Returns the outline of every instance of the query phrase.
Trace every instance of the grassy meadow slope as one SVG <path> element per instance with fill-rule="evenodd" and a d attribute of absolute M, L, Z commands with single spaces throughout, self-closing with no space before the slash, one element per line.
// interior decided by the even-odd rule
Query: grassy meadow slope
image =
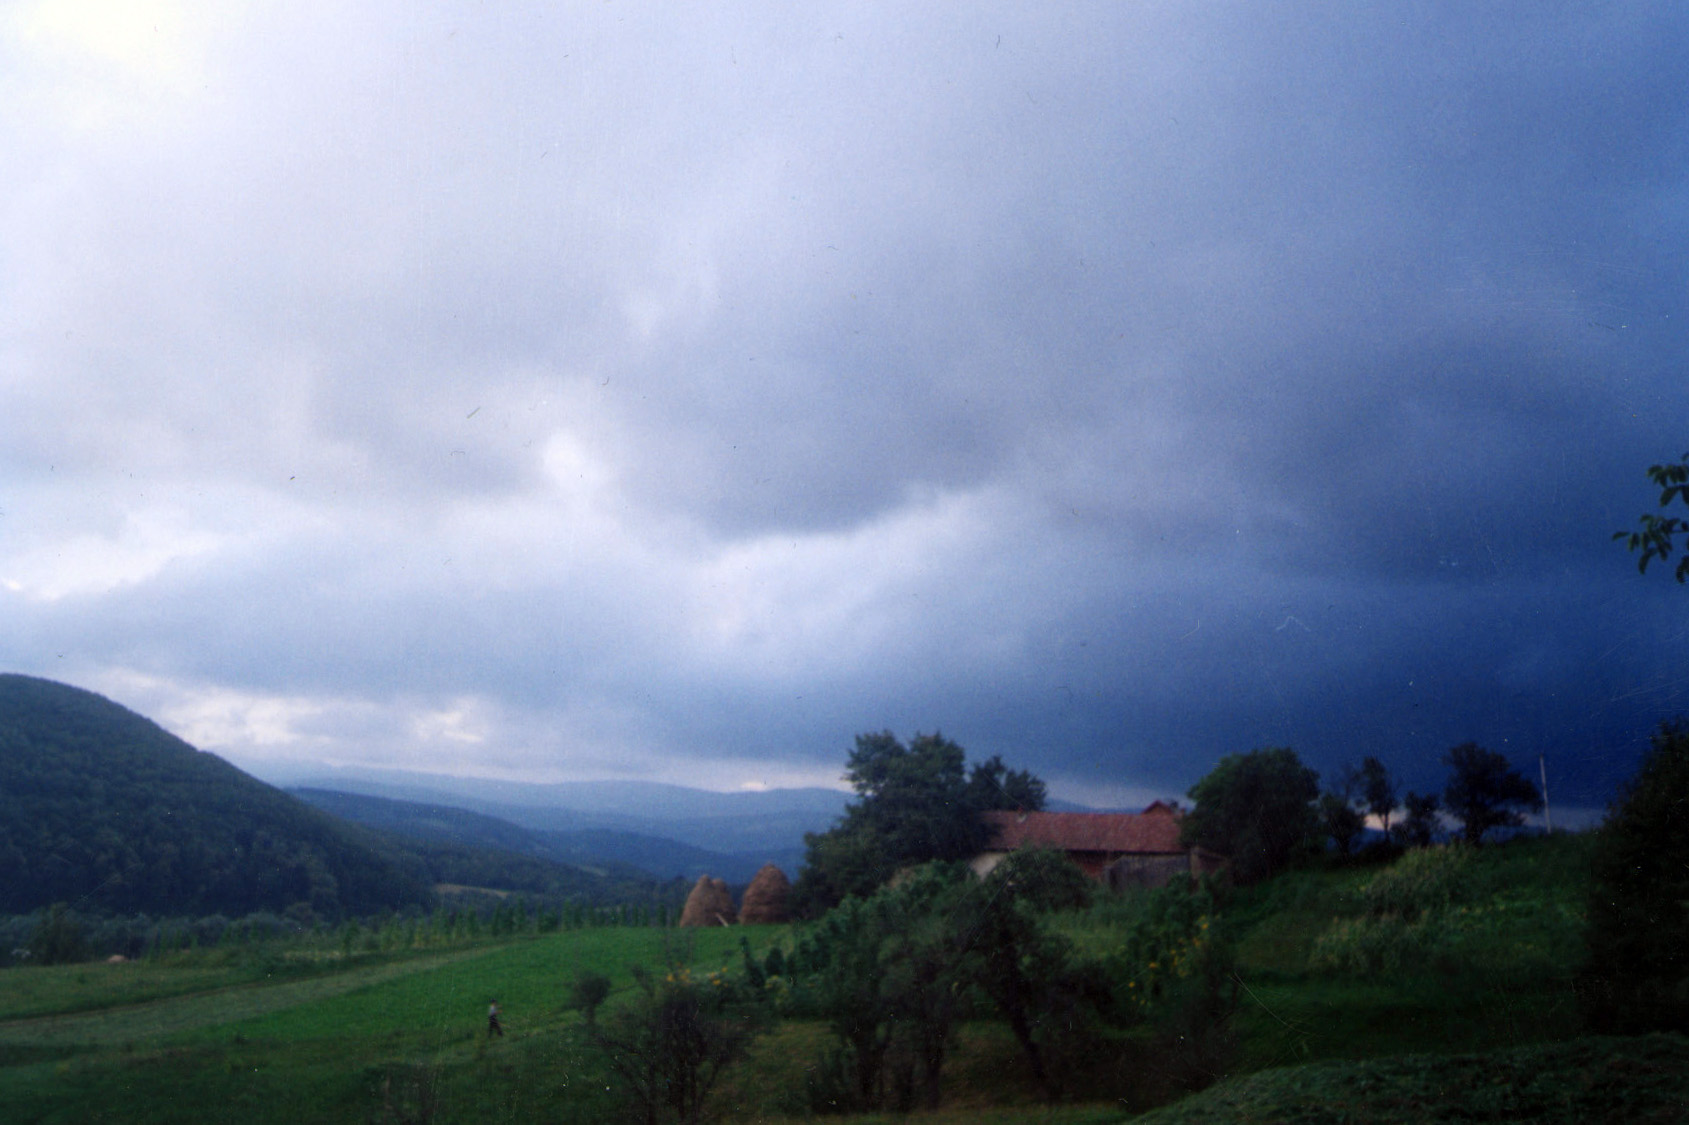
<path fill-rule="evenodd" d="M 1410 1051 L 1464 1051 L 1566 1038 L 1581 1031 L 1571 982 L 1583 955 L 1582 934 L 1592 837 L 1558 836 L 1493 845 L 1477 851 L 1456 847 L 1409 853 L 1389 867 L 1348 867 L 1296 871 L 1238 893 L 1225 915 L 1236 942 L 1244 990 L 1239 1013 L 1240 1065 L 1249 1070 L 1329 1058 L 1355 1058 Z"/>
<path fill-rule="evenodd" d="M 1386 1125 L 1433 1121 L 1574 1123 L 1689 1120 L 1689 1039 L 1668 1034 L 1626 1039 L 1586 1037 L 1572 983 L 1585 955 L 1583 931 L 1594 837 L 1561 835 L 1472 849 L 1455 847 L 1409 854 L 1388 867 L 1340 867 L 1295 871 L 1235 895 L 1225 921 L 1237 944 L 1242 999 L 1235 1022 L 1237 1049 L 1226 1081 L 1142 1118 L 1160 1125 L 1233 1122 Z"/>
<path fill-rule="evenodd" d="M 101 964 L 12 969 L 0 974 L 0 1013 L 18 1010 L 17 991 L 61 997 L 77 1014 L 55 1017 L 26 1002 L 33 1017 L 0 1021 L 0 1099 L 7 1121 L 179 1121 L 280 1122 L 414 1119 L 421 1098 L 439 1121 L 602 1121 L 613 1115 L 600 1065 L 582 1038 L 580 1015 L 561 1011 L 568 980 L 586 969 L 609 976 L 618 994 L 632 987 L 631 965 L 659 965 L 673 930 L 601 928 L 446 951 L 352 959 L 280 984 L 252 978 L 237 960 L 218 968 L 209 951 L 160 966 Z M 736 954 L 737 933 L 721 930 L 696 933 L 694 957 L 702 965 L 719 964 Z M 507 1036 L 489 1043 L 485 1036 L 487 1004 L 500 1002 Z M 166 978 L 172 972 L 197 972 L 195 992 L 172 995 Z M 153 975 L 138 988 L 124 979 L 137 971 Z M 90 998 L 104 995 L 111 1007 L 89 1011 Z"/>

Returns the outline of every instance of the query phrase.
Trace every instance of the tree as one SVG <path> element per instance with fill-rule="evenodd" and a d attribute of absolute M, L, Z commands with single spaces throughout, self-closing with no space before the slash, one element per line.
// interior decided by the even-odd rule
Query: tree
<path fill-rule="evenodd" d="M 999 756 L 995 755 L 985 761 L 974 766 L 970 774 L 967 787 L 968 798 L 973 807 L 979 810 L 1041 811 L 1045 807 L 1046 789 L 1044 782 L 1029 772 L 1008 769 Z"/>
<path fill-rule="evenodd" d="M 1579 994 L 1592 1027 L 1605 1032 L 1633 1033 L 1651 1030 L 1689 1031 L 1689 835 L 1682 826 L 1689 822 L 1689 723 L 1662 723 L 1636 776 L 1621 791 L 1597 837 L 1588 912 L 1587 946 L 1590 957 L 1579 978 Z"/>
<path fill-rule="evenodd" d="M 1627 541 L 1629 551 L 1641 553 L 1638 562 L 1640 572 L 1645 573 L 1650 562 L 1656 558 L 1665 561 L 1673 554 L 1675 537 L 1681 533 L 1689 535 L 1689 521 L 1678 517 L 1650 514 L 1640 516 L 1641 530 L 1615 532 L 1613 539 Z M 1659 502 L 1661 508 L 1669 508 L 1674 498 L 1689 506 L 1689 453 L 1685 453 L 1680 462 L 1653 465 L 1647 471 L 1648 478 L 1663 489 Z M 1689 579 L 1689 551 L 1685 552 L 1675 568 L 1675 579 L 1681 584 Z"/>
<path fill-rule="evenodd" d="M 1346 856 L 1351 852 L 1355 841 L 1364 832 L 1365 820 L 1356 802 L 1362 786 L 1361 774 L 1351 766 L 1344 766 L 1338 772 L 1334 781 L 1319 797 L 1318 804 L 1319 816 L 1325 832 L 1330 836 L 1341 855 Z"/>
<path fill-rule="evenodd" d="M 1476 847 L 1488 831 L 1495 828 L 1516 827 L 1524 822 L 1520 809 L 1541 810 L 1542 800 L 1536 788 L 1501 755 L 1468 742 L 1451 749 L 1442 759 L 1452 772 L 1443 794 L 1444 806 L 1462 825 L 1463 839 Z"/>
<path fill-rule="evenodd" d="M 1406 846 L 1423 848 L 1430 846 L 1436 835 L 1438 827 L 1437 815 L 1440 807 L 1440 800 L 1437 794 L 1421 795 L 1409 790 L 1403 801 L 1405 819 L 1395 826 L 1395 832 Z"/>
<path fill-rule="evenodd" d="M 1072 942 L 1041 919 L 1052 911 L 1086 906 L 1092 886 L 1078 868 L 1062 854 L 1042 849 L 1022 849 L 1005 858 L 978 885 L 965 904 L 973 908 L 965 916 L 969 947 L 976 961 L 974 979 L 1011 1028 L 1041 1091 L 1052 1101 L 1060 1096 L 1060 1082 L 1051 1065 L 1049 1039 L 1073 1022 L 1070 1012 L 1082 1000 L 1083 984 L 1077 973 Z"/>
<path fill-rule="evenodd" d="M 1028 772 L 1009 770 L 996 756 L 968 771 L 963 748 L 939 734 L 918 734 L 906 746 L 888 731 L 861 735 L 847 761 L 846 776 L 860 799 L 848 806 L 841 821 L 827 832 L 806 834 L 807 858 L 790 897 L 794 912 L 813 917 L 851 895 L 867 897 L 899 870 L 926 862 L 966 859 L 984 849 L 989 833 L 979 814 L 984 810 L 1006 808 L 1041 809 L 1044 796 L 1044 784 Z"/>
<path fill-rule="evenodd" d="M 608 997 L 613 983 L 606 977 L 593 971 L 582 971 L 577 973 L 569 988 L 566 1004 L 567 1009 L 582 1011 L 587 1027 L 596 1027 L 596 1012 Z"/>
<path fill-rule="evenodd" d="M 991 1002 L 1015 1036 L 1043 1093 L 1055 1097 L 1060 1077 L 1051 1070 L 1050 1046 L 1074 1026 L 1073 1011 L 1083 1000 L 1083 981 L 1066 938 L 1047 925 L 1043 915 L 1086 905 L 1095 886 L 1063 853 L 1025 848 L 1007 857 L 983 880 L 976 880 L 962 864 L 928 863 L 906 873 L 866 898 L 849 897 L 805 932 L 787 965 L 799 982 L 799 1002 L 826 1020 L 839 1045 L 816 1071 L 823 1092 L 816 1104 L 835 1110 L 935 1108 L 940 1100 L 943 1068 L 956 1023 L 975 992 Z"/>
<path fill-rule="evenodd" d="M 1318 773 L 1303 764 L 1291 748 L 1271 748 L 1226 756 L 1187 793 L 1196 804 L 1184 819 L 1182 837 L 1184 843 L 1199 845 L 1229 857 L 1233 874 L 1241 882 L 1252 882 L 1281 870 L 1298 853 L 1318 845 L 1319 819 L 1313 805 L 1319 794 Z"/>
<path fill-rule="evenodd" d="M 1331 837 L 1341 855 L 1349 856 L 1355 840 L 1364 830 L 1364 817 L 1354 806 L 1350 799 L 1342 793 L 1329 790 L 1320 794 L 1319 801 L 1320 816 L 1326 833 Z"/>
<path fill-rule="evenodd" d="M 32 934 L 28 945 L 31 961 L 38 965 L 51 965 L 84 961 L 90 956 L 81 922 L 64 903 L 57 903 L 48 908 Z"/>
<path fill-rule="evenodd" d="M 752 994 L 742 983 L 717 972 L 695 981 L 687 965 L 671 957 L 661 981 L 641 966 L 632 969 L 639 992 L 630 1004 L 617 1009 L 605 1022 L 588 1024 L 589 1035 L 623 1083 L 624 1089 L 641 1121 L 654 1125 L 670 1111 L 676 1121 L 691 1125 L 703 1119 L 707 1098 L 724 1071 L 746 1054 L 753 1038 L 766 1028 L 768 1013 L 761 997 Z"/>
<path fill-rule="evenodd" d="M 1382 831 L 1388 836 L 1390 827 L 1390 816 L 1397 804 L 1397 784 L 1385 765 L 1376 757 L 1368 756 L 1363 758 L 1358 778 L 1361 799 L 1367 812 L 1380 819 Z"/>
<path fill-rule="evenodd" d="M 958 922 L 958 904 L 977 892 L 977 885 L 962 865 L 931 863 L 864 898 L 852 897 L 830 911 L 803 936 L 789 963 L 805 998 L 826 1021 L 839 1044 L 819 1072 L 824 1089 L 819 1103 L 835 1109 L 912 1109 L 917 1101 L 931 1108 L 939 1101 L 944 1061 L 966 991 L 971 957 L 969 934 Z"/>

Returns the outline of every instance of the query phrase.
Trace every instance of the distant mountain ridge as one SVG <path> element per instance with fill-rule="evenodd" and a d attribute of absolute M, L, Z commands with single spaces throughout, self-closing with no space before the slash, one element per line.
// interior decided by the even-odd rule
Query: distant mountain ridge
<path fill-rule="evenodd" d="M 483 842 L 581 865 L 606 860 L 625 862 L 662 878 L 708 874 L 736 882 L 746 881 L 767 861 L 795 876 L 805 859 L 804 834 L 831 829 L 856 795 L 841 790 L 806 788 L 718 792 L 654 782 L 623 780 L 535 784 L 397 770 L 353 769 L 308 775 L 288 788 L 312 803 L 353 821 L 419 838 L 449 839 L 476 823 L 449 813 L 474 814 L 536 834 L 518 839 L 491 830 Z M 1104 811 L 1053 798 L 1046 806 L 1052 811 Z M 394 803 L 389 807 L 335 801 L 329 794 Z M 514 845 L 492 843 L 499 838 L 517 839 Z"/>
<path fill-rule="evenodd" d="M 338 817 L 411 840 L 494 848 L 583 868 L 633 869 L 649 878 L 694 880 L 705 873 L 737 883 L 748 882 L 763 862 L 777 862 L 790 872 L 801 858 L 801 848 L 769 857 L 760 853 L 733 855 L 695 847 L 678 841 L 611 829 L 548 830 L 525 827 L 511 821 L 460 807 L 299 786 L 287 792 Z"/>
<path fill-rule="evenodd" d="M 395 770 L 350 770 L 308 775 L 290 788 L 325 790 L 471 810 L 530 829 L 561 832 L 609 830 L 674 841 L 715 854 L 749 856 L 786 865 L 802 854 L 804 833 L 825 831 L 833 825 L 854 795 L 841 791 L 817 788 L 778 789 L 724 793 L 642 781 L 600 781 L 533 784 Z"/>

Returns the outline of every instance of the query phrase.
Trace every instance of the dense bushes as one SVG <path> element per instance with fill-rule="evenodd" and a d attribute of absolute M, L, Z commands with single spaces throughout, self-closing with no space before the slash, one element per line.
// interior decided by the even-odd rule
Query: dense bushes
<path fill-rule="evenodd" d="M 54 926 L 61 933 L 74 928 L 81 936 L 80 946 L 55 944 L 55 961 L 121 956 L 133 960 L 191 949 L 234 948 L 277 943 L 288 946 L 333 948 L 343 955 L 451 946 L 515 936 L 600 927 L 668 927 L 674 917 L 665 906 L 595 906 L 577 901 L 534 900 L 488 895 L 455 896 L 455 904 L 431 911 L 386 912 L 361 919 L 349 918 L 333 924 L 298 909 L 280 913 L 260 911 L 232 919 L 221 914 L 164 918 L 145 915 L 103 915 L 62 908 Z M 40 963 L 40 954 L 33 949 L 38 936 L 54 917 L 53 908 L 17 915 L 0 915 L 0 966 Z"/>
<path fill-rule="evenodd" d="M 1662 725 L 1637 776 L 1621 793 L 1599 835 L 1589 907 L 1589 960 L 1578 981 L 1586 1015 L 1596 1028 L 1625 1032 L 1649 1029 L 1689 1030 L 1689 725 L 1679 722 Z"/>
<path fill-rule="evenodd" d="M 791 1012 L 825 1020 L 835 1039 L 812 1080 L 808 1101 L 816 1112 L 841 1112 L 887 1106 L 907 1110 L 917 1099 L 931 1105 L 938 1097 L 950 1034 L 966 1003 L 967 929 L 954 923 L 954 912 L 971 888 L 965 867 L 930 863 L 868 897 L 847 899 L 806 930 L 781 968 L 791 976 L 793 988 L 785 1007 Z"/>
<path fill-rule="evenodd" d="M 1084 911 L 1095 887 L 1061 854 L 1029 850 L 1011 856 L 980 880 L 958 865 L 934 864 L 915 870 L 869 897 L 848 899 L 803 933 L 791 955 L 776 951 L 781 964 L 760 966 L 770 985 L 785 991 L 784 1009 L 792 1015 L 826 1020 L 835 1042 L 812 1073 L 807 1110 L 816 1113 L 937 1106 L 956 1027 L 968 1019 L 997 1019 L 1008 1028 L 1040 1093 L 1051 1100 L 1081 1088 L 1092 1096 L 1116 1096 L 1132 1077 L 1118 1070 L 1098 1075 L 1100 1060 L 1117 1056 L 1130 1035 L 1132 1050 L 1152 1049 L 1161 1075 L 1177 1070 L 1180 1082 L 1202 1084 L 1217 1074 L 1236 993 L 1229 953 L 1214 924 L 1214 901 L 1207 888 L 1187 885 L 1110 897 L 1092 913 Z M 1133 922 L 1123 931 L 1116 916 L 1123 901 L 1133 903 Z M 1105 948 L 1073 936 L 1108 935 Z"/>
<path fill-rule="evenodd" d="M 753 1038 L 768 1026 L 770 1013 L 766 997 L 743 980 L 724 972 L 693 974 L 686 951 L 669 950 L 661 975 L 635 966 L 636 994 L 631 1003 L 618 1007 L 604 1021 L 589 1020 L 589 1033 L 620 1081 L 635 1119 L 652 1124 L 667 1118 L 689 1125 L 702 1120 L 709 1096 L 726 1069 L 744 1056 Z"/>

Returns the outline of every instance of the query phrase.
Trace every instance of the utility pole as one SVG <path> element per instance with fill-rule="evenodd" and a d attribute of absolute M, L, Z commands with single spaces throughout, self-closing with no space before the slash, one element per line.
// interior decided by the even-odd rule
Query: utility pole
<path fill-rule="evenodd" d="M 1545 759 L 1543 755 L 1539 753 L 1539 770 L 1541 778 L 1541 786 L 1543 798 L 1546 833 L 1552 835 L 1552 823 L 1548 800 L 1548 785 L 1546 775 Z"/>

